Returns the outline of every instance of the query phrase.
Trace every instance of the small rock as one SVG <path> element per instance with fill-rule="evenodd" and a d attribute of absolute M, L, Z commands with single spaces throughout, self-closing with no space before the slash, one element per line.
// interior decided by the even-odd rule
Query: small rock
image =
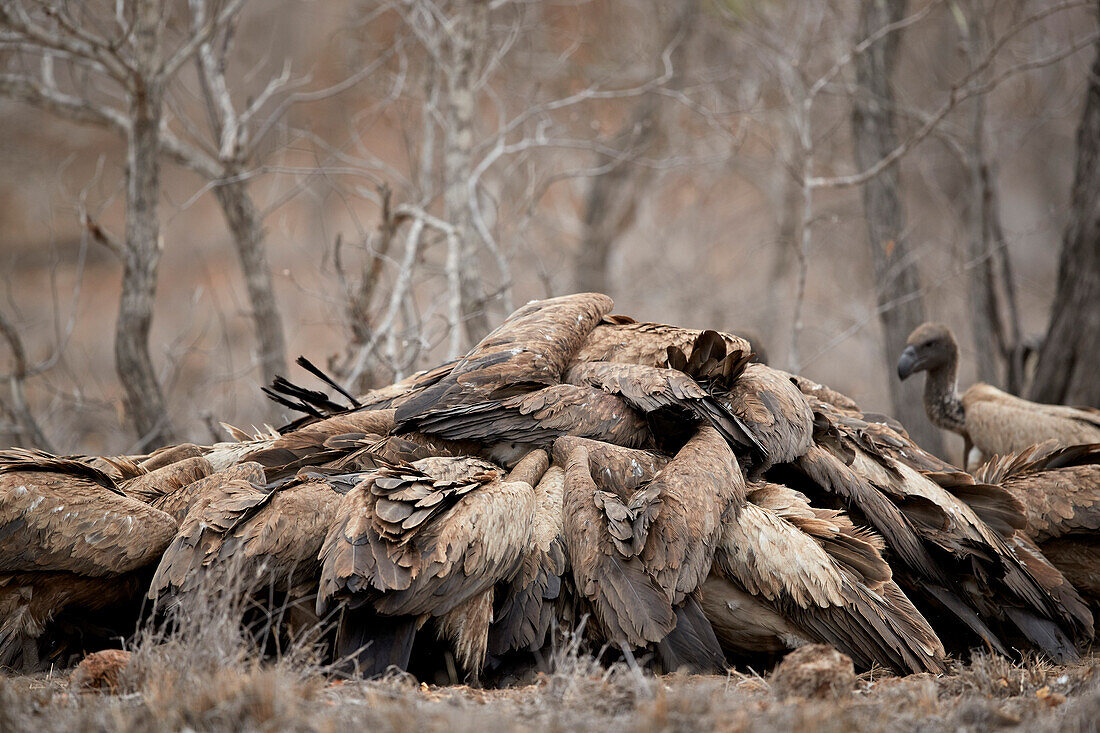
<path fill-rule="evenodd" d="M 770 682 L 772 689 L 780 699 L 795 697 L 809 699 L 838 698 L 850 694 L 857 682 L 852 659 L 830 646 L 817 644 L 811 644 L 799 648 L 787 655 L 773 672 Z"/>
<path fill-rule="evenodd" d="M 83 691 L 89 691 L 96 690 L 111 693 L 118 693 L 122 672 L 130 660 L 130 652 L 114 649 L 91 653 L 83 659 L 72 673 L 70 677 L 70 682 L 73 688 Z"/>

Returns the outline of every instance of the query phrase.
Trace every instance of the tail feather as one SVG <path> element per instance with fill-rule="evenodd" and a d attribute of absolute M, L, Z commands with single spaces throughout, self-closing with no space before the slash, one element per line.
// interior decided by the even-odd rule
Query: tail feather
<path fill-rule="evenodd" d="M 721 673 L 726 669 L 725 658 L 712 626 L 706 618 L 697 600 L 692 596 L 688 596 L 682 604 L 674 608 L 676 623 L 671 632 L 657 644 L 657 655 L 662 668 L 667 672 L 673 672 L 685 668 L 694 673 L 702 674 Z"/>
<path fill-rule="evenodd" d="M 409 665 L 417 628 L 417 618 L 413 616 L 382 616 L 367 608 L 362 607 L 355 609 L 345 609 L 338 628 L 335 651 L 337 659 L 343 660 L 349 672 L 353 672 L 364 678 L 378 677 L 392 667 L 405 671 Z"/>

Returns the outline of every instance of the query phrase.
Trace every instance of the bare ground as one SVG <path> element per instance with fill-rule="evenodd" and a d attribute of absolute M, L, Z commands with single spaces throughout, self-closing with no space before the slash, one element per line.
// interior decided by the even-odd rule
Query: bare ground
<path fill-rule="evenodd" d="M 605 671 L 582 657 L 562 655 L 555 671 L 526 686 L 499 690 L 427 686 L 403 676 L 369 683 L 333 681 L 307 665 L 288 659 L 266 665 L 240 658 L 205 665 L 190 649 L 168 647 L 136 652 L 122 694 L 80 693 L 70 687 L 66 673 L 21 677 L 0 677 L 0 731 L 97 730 L 445 730 L 451 733 L 523 729 L 562 730 L 814 730 L 833 731 L 874 730 L 904 731 L 958 729 L 1096 730 L 1100 720 L 1100 655 L 1074 665 L 1061 667 L 1030 659 L 1019 665 L 1000 658 L 981 656 L 943 676 L 917 675 L 901 678 L 881 674 L 862 674 L 853 693 L 833 700 L 780 699 L 766 677 L 736 673 L 725 676 L 669 676 L 657 679 L 619 666 Z"/>

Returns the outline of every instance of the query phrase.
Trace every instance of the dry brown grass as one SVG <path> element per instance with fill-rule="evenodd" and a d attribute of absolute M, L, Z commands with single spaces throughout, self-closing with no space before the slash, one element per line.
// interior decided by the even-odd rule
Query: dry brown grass
<path fill-rule="evenodd" d="M 315 635 L 283 646 L 279 654 L 263 659 L 255 633 L 247 633 L 238 621 L 247 604 L 240 589 L 222 590 L 198 597 L 166 624 L 146 628 L 131 645 L 131 662 L 123 672 L 118 693 L 82 692 L 69 682 L 67 669 L 31 677 L 0 676 L 0 731 L 134 730 L 369 731 L 442 730 L 453 733 L 527 729 L 620 731 L 675 730 L 816 730 L 849 733 L 855 730 L 925 731 L 949 729 L 987 730 L 1015 726 L 1033 733 L 1049 730 L 1096 730 L 1100 716 L 1100 654 L 1063 668 L 1031 657 L 1020 663 L 982 655 L 939 676 L 924 674 L 900 678 L 879 672 L 860 675 L 853 693 L 836 699 L 806 700 L 773 691 L 769 677 L 733 672 L 724 677 L 675 675 L 657 678 L 621 664 L 606 669 L 568 643 L 554 654 L 550 671 L 526 686 L 495 690 L 422 685 L 406 674 L 377 681 L 341 681 L 321 664 Z"/>
<path fill-rule="evenodd" d="M 768 678 L 751 675 L 650 677 L 618 665 L 606 671 L 584 657 L 562 652 L 553 672 L 524 687 L 499 690 L 425 686 L 404 675 L 378 681 L 337 681 L 300 658 L 262 662 L 236 654 L 220 659 L 200 642 L 191 645 L 173 642 L 136 649 L 134 669 L 128 669 L 121 694 L 81 693 L 70 687 L 63 673 L 34 677 L 0 677 L 0 730 L 350 730 L 445 730 L 451 732 L 524 729 L 565 730 L 818 730 L 822 731 L 988 729 L 1015 725 L 1030 730 L 1095 730 L 1100 719 L 1100 657 L 1092 657 L 1074 666 L 1059 667 L 1031 659 L 1017 665 L 1003 659 L 982 656 L 941 676 L 862 675 L 853 695 L 837 700 L 780 699 L 771 689 Z"/>

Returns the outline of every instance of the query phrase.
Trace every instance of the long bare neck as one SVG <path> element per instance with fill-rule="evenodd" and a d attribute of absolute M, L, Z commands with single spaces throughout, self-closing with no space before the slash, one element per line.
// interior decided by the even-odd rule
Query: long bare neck
<path fill-rule="evenodd" d="M 927 371 L 924 393 L 924 401 L 926 412 L 931 422 L 941 428 L 965 435 L 965 416 L 962 403 L 957 390 L 957 372 L 958 366 L 957 353 L 947 363 L 940 367 Z"/>

